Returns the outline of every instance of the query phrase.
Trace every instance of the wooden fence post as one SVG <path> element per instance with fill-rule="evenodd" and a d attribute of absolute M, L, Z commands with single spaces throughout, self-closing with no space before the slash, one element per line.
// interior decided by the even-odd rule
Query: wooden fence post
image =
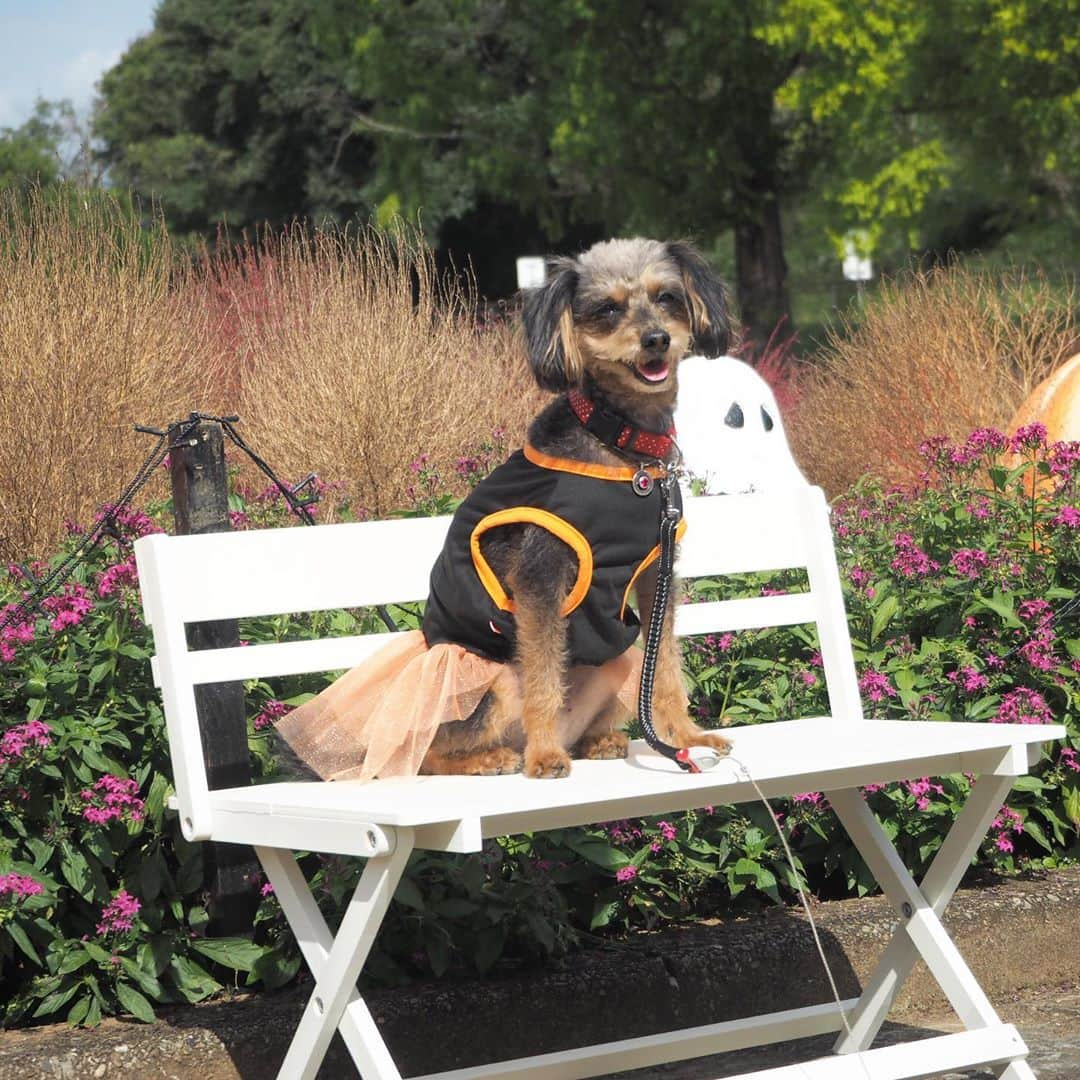
<path fill-rule="evenodd" d="M 227 476 L 225 467 L 223 430 L 220 424 L 210 420 L 170 427 L 170 475 L 177 534 L 196 534 L 229 530 Z M 252 782 L 242 682 L 197 685 L 195 695 L 210 790 L 247 785 Z M 204 845 L 204 876 L 209 892 L 210 934 L 231 934 L 250 928 L 259 900 L 256 884 L 261 870 L 252 849 L 239 845 L 208 843 Z M 193 624 L 188 627 L 188 644 L 191 649 L 234 647 L 239 644 L 238 622 L 234 619 Z"/>

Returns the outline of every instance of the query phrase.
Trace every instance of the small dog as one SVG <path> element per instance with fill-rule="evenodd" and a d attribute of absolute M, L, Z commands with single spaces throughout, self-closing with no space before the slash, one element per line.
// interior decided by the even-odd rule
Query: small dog
<path fill-rule="evenodd" d="M 441 725 L 420 769 L 424 773 L 496 774 L 523 770 L 530 778 L 567 776 L 572 756 L 594 758 L 626 757 L 625 709 L 614 696 L 620 676 L 632 665 L 624 654 L 641 629 L 626 600 L 633 589 L 646 631 L 657 579 L 658 493 L 652 482 L 674 451 L 669 432 L 676 399 L 678 363 L 692 350 L 712 357 L 725 353 L 730 335 L 725 289 L 698 252 L 686 243 L 635 239 L 601 242 L 578 257 L 550 260 L 546 284 L 525 293 L 523 317 L 528 361 L 541 388 L 560 394 L 533 420 L 526 446 L 476 488 L 458 511 L 435 570 L 423 629 L 429 645 L 447 640 L 504 663 L 504 669 L 469 719 Z M 719 733 L 704 731 L 690 720 L 670 608 L 665 619 L 655 681 L 655 727 L 662 740 L 678 746 L 704 745 L 726 753 L 730 744 Z"/>

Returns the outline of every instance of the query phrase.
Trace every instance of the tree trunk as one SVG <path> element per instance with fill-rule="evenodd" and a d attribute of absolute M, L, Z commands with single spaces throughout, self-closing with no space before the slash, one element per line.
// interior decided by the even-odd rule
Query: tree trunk
<path fill-rule="evenodd" d="M 756 216 L 740 221 L 735 228 L 736 291 L 740 317 L 745 329 L 748 342 L 755 353 L 763 349 L 780 321 L 790 330 L 792 325 L 787 284 L 787 266 L 784 256 L 779 201 L 770 184 L 758 205 Z"/>

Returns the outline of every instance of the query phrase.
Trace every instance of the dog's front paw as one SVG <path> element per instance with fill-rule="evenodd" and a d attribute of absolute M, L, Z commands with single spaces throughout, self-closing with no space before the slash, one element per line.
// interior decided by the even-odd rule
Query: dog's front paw
<path fill-rule="evenodd" d="M 730 753 L 733 747 L 732 741 L 715 731 L 699 731 L 685 744 L 692 746 L 705 746 L 715 750 L 718 754 L 725 756 Z"/>
<path fill-rule="evenodd" d="M 559 747 L 537 751 L 526 750 L 524 773 L 531 778 L 562 778 L 569 775 L 571 768 L 571 760 L 568 754 Z"/>
<path fill-rule="evenodd" d="M 628 754 L 629 738 L 624 732 L 618 731 L 596 736 L 586 736 L 578 744 L 575 756 L 586 759 L 600 759 L 605 760 L 626 758 Z"/>

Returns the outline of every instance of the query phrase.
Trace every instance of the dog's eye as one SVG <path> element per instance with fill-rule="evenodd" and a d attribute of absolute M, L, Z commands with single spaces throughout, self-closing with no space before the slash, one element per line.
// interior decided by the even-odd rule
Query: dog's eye
<path fill-rule="evenodd" d="M 675 293 L 668 291 L 663 291 L 657 295 L 656 302 L 662 306 L 673 307 L 681 307 L 683 303 L 682 297 Z"/>
<path fill-rule="evenodd" d="M 612 318 L 619 314 L 622 309 L 620 305 L 611 299 L 600 304 L 595 310 L 596 315 L 601 318 Z"/>

